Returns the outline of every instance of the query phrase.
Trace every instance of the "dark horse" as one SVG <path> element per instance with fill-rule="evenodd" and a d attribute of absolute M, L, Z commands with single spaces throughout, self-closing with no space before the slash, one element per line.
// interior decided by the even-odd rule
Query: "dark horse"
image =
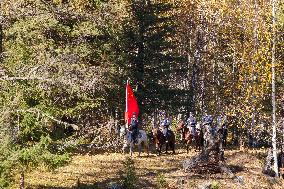
<path fill-rule="evenodd" d="M 228 130 L 226 126 L 222 126 L 219 130 L 219 131 L 222 135 L 222 141 L 223 147 L 226 147 L 227 144 Z"/>
<path fill-rule="evenodd" d="M 187 128 L 184 122 L 185 121 L 181 121 L 178 125 L 177 131 L 181 131 L 182 133 L 182 137 L 184 142 L 185 142 L 187 150 L 187 154 L 189 152 L 189 148 L 191 145 L 195 145 L 195 151 L 197 150 L 201 150 L 201 149 L 203 145 L 203 131 L 200 129 L 196 129 L 196 131 L 195 135 L 192 134 L 189 128 Z"/>
<path fill-rule="evenodd" d="M 152 131 L 153 137 L 153 141 L 156 147 L 159 156 L 160 154 L 161 156 L 162 147 L 165 143 L 166 145 L 166 154 L 169 146 L 172 150 L 174 155 L 175 153 L 175 137 L 174 133 L 170 130 L 168 130 L 168 143 L 166 143 L 166 138 L 163 133 L 159 128 L 153 128 Z"/>

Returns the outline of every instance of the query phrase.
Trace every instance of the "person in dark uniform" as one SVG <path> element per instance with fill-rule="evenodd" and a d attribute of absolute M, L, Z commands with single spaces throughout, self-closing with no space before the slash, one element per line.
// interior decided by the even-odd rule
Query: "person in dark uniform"
<path fill-rule="evenodd" d="M 131 131 L 131 137 L 135 144 L 137 142 L 137 138 L 139 130 L 138 129 L 138 121 L 136 115 L 136 113 L 134 112 L 131 119 L 130 124 L 129 130 Z"/>
<path fill-rule="evenodd" d="M 170 121 L 166 115 L 167 114 L 164 114 L 164 118 L 162 120 L 160 125 L 161 125 L 163 132 L 164 135 L 166 139 L 166 142 L 168 142 L 168 132 L 170 124 Z"/>
<path fill-rule="evenodd" d="M 196 132 L 196 119 L 193 114 L 194 113 L 190 112 L 189 116 L 186 121 L 187 128 L 188 128 L 193 136 L 195 136 Z"/>
<path fill-rule="evenodd" d="M 210 116 L 206 111 L 205 114 L 202 119 L 203 126 L 204 125 L 210 125 L 210 127 L 213 122 L 213 118 L 211 114 Z"/>
<path fill-rule="evenodd" d="M 216 127 L 213 126 L 213 116 L 207 113 L 207 111 L 205 111 L 205 114 L 202 119 L 202 125 L 205 126 L 207 125 L 210 132 L 214 134 L 216 133 Z"/>

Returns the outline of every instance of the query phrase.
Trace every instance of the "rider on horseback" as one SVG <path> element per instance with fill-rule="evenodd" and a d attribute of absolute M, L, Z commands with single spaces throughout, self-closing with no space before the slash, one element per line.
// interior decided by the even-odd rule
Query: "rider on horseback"
<path fill-rule="evenodd" d="M 213 126 L 212 127 L 213 119 L 212 115 L 208 114 L 208 113 L 205 109 L 205 114 L 202 119 L 202 124 L 203 126 L 207 125 L 210 126 L 212 131 L 215 130 L 212 128 Z"/>
<path fill-rule="evenodd" d="M 210 127 L 213 122 L 213 118 L 212 115 L 209 115 L 206 110 L 204 117 L 203 115 L 202 121 L 203 125 L 210 125 Z"/>
<path fill-rule="evenodd" d="M 132 133 L 131 132 L 131 137 L 135 144 L 137 141 L 136 139 L 139 131 L 138 128 L 138 121 L 136 117 L 136 113 L 134 112 L 132 115 L 131 122 L 130 120 L 130 125 L 129 129 Z"/>
<path fill-rule="evenodd" d="M 186 125 L 189 130 L 190 130 L 192 135 L 195 136 L 196 132 L 196 119 L 191 111 L 188 118 L 186 121 Z"/>
<path fill-rule="evenodd" d="M 164 135 L 166 139 L 166 144 L 168 141 L 168 132 L 170 124 L 170 121 L 167 117 L 165 113 L 164 116 L 164 117 L 162 121 L 161 120 L 161 124 L 160 124 Z"/>

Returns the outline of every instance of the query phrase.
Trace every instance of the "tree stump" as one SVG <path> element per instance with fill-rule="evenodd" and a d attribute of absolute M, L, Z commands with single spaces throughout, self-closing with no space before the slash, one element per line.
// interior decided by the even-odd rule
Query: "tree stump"
<path fill-rule="evenodd" d="M 224 157 L 224 151 L 222 145 L 222 136 L 221 132 L 217 132 L 216 134 L 212 133 L 210 135 L 210 139 L 209 139 L 207 147 L 204 148 L 201 152 L 201 153 L 195 156 L 190 159 L 184 161 L 183 164 L 183 168 L 185 172 L 193 172 L 201 174 L 204 173 L 218 173 L 222 172 Z"/>

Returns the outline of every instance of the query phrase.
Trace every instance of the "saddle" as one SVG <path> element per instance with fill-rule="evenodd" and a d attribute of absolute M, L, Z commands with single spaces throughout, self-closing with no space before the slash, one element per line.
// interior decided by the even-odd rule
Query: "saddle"
<path fill-rule="evenodd" d="M 135 141 L 134 142 L 136 145 L 138 142 L 138 138 L 141 138 L 142 136 L 142 135 L 138 130 L 138 132 L 134 139 L 133 138 L 131 139 Z"/>

